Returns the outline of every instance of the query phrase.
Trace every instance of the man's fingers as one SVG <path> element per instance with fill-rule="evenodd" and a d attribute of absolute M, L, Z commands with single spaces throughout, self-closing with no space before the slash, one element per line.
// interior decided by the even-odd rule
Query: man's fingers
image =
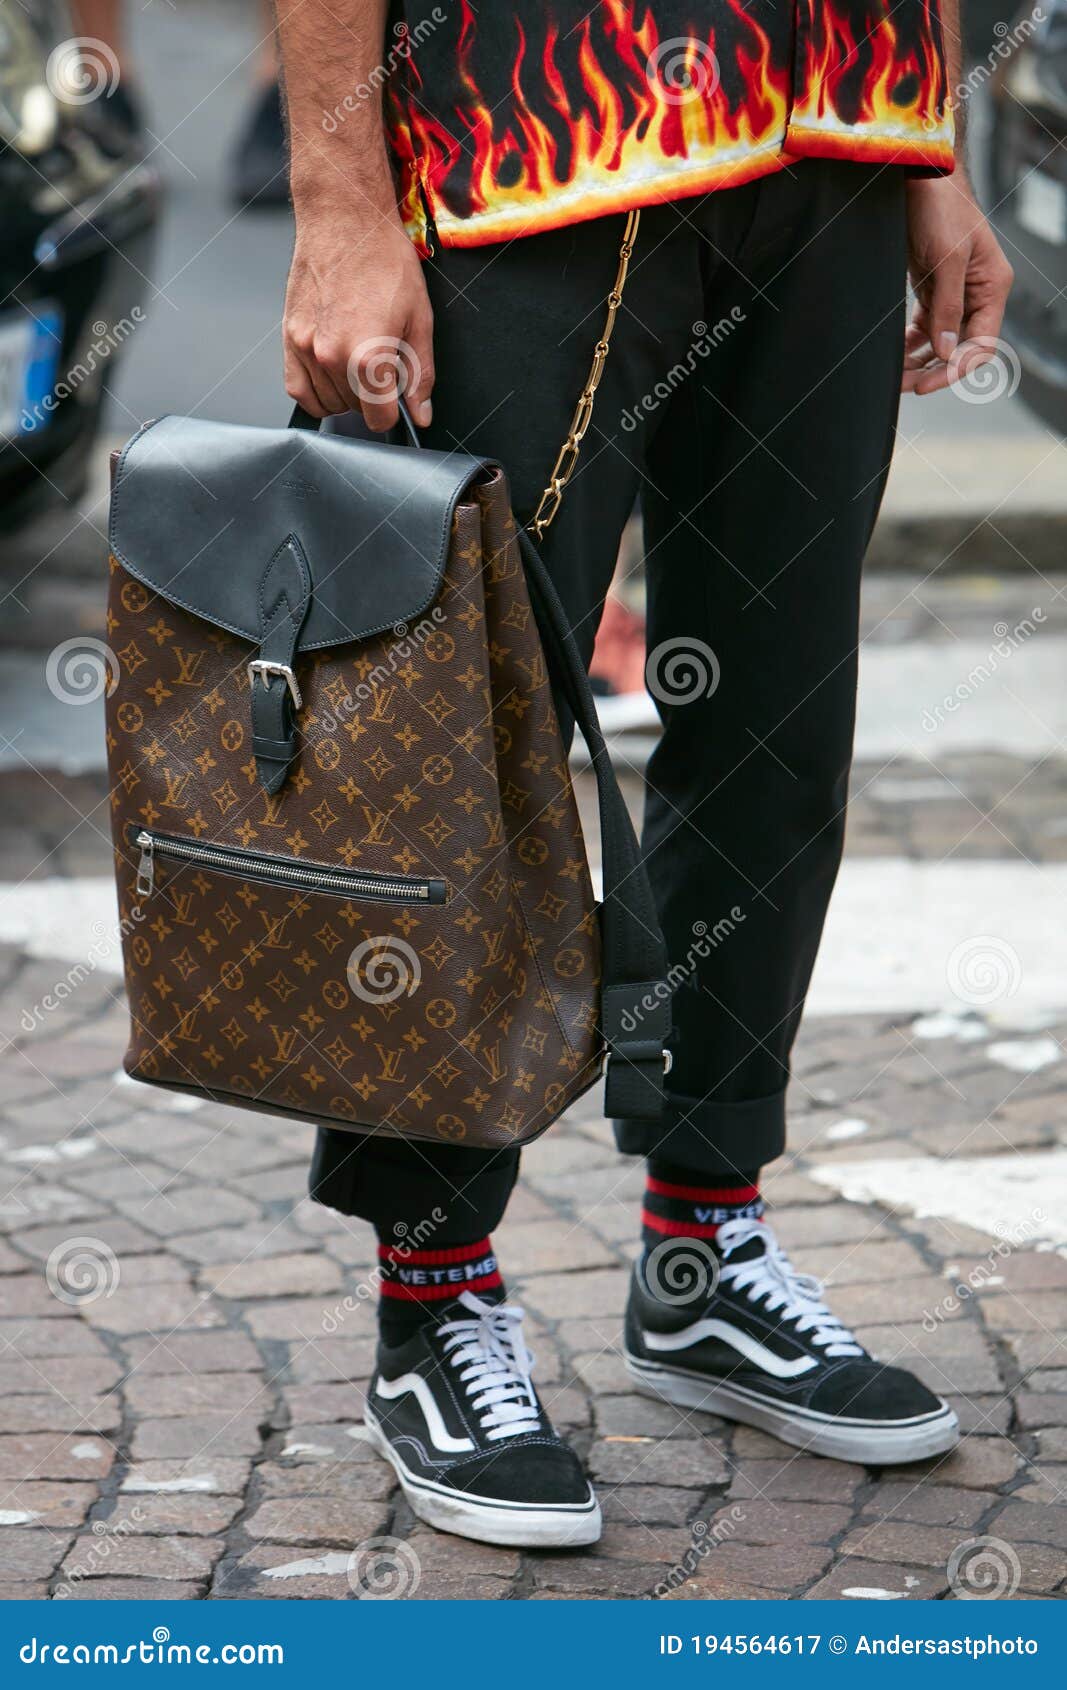
<path fill-rule="evenodd" d="M 947 362 L 952 356 L 959 341 L 964 305 L 964 298 L 967 269 L 967 254 L 960 250 L 951 254 L 940 263 L 928 281 L 927 314 L 932 348 L 936 356 Z"/>
<path fill-rule="evenodd" d="M 427 427 L 432 419 L 432 406 L 430 402 L 435 376 L 433 357 L 433 321 L 432 312 L 427 302 L 426 308 L 409 325 L 409 344 L 411 356 L 407 370 L 408 381 L 405 390 L 405 397 L 413 419 L 418 427 Z"/>

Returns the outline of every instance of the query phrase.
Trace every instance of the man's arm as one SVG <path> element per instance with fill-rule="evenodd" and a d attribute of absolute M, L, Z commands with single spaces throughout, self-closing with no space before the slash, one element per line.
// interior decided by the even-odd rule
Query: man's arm
<path fill-rule="evenodd" d="M 965 168 L 964 139 L 966 108 L 962 85 L 962 59 L 958 0 L 940 0 L 949 84 L 956 122 L 956 167 L 952 177 L 912 180 L 907 184 L 909 271 L 917 302 L 907 333 L 903 389 L 924 395 L 941 390 L 994 357 L 1013 272 L 977 202 Z"/>
<path fill-rule="evenodd" d="M 288 116 L 296 240 L 287 289 L 283 335 L 286 389 L 293 398 L 316 417 L 360 407 L 370 427 L 384 431 L 397 420 L 397 376 L 415 420 L 421 427 L 430 421 L 429 395 L 433 384 L 432 314 L 418 256 L 400 222 L 387 150 L 380 97 L 388 0 L 275 0 Z"/>

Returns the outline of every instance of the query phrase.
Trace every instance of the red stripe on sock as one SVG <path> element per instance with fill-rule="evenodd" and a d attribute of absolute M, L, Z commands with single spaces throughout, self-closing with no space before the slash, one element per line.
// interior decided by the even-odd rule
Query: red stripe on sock
<path fill-rule="evenodd" d="M 678 1237 L 714 1238 L 719 1230 L 719 1224 L 705 1224 L 673 1222 L 656 1215 L 646 1209 L 642 1209 L 641 1220 L 643 1226 L 669 1237 Z"/>
<path fill-rule="evenodd" d="M 384 1297 L 423 1302 L 458 1298 L 462 1291 L 469 1290 L 477 1294 L 483 1290 L 499 1288 L 503 1283 L 502 1276 L 496 1272 L 463 1282 L 456 1282 L 446 1285 L 413 1287 L 395 1281 L 385 1280 L 380 1284 L 380 1294 Z"/>
<path fill-rule="evenodd" d="M 672 1184 L 649 1176 L 647 1180 L 647 1189 L 650 1194 L 676 1199 L 687 1200 L 704 1204 L 718 1202 L 739 1206 L 760 1196 L 759 1187 L 751 1184 L 728 1187 L 705 1188 Z"/>
<path fill-rule="evenodd" d="M 492 1253 L 491 1241 L 487 1238 L 474 1243 L 436 1250 L 419 1251 L 401 1246 L 378 1245 L 379 1260 L 391 1263 L 401 1263 L 418 1266 L 437 1266 L 463 1262 Z"/>

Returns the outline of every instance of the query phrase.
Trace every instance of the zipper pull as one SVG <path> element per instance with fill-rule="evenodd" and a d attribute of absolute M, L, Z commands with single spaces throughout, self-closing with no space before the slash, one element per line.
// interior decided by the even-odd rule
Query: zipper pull
<path fill-rule="evenodd" d="M 139 897 L 146 899 L 152 895 L 154 883 L 154 865 L 153 850 L 154 842 L 151 835 L 144 831 L 138 834 L 135 842 L 140 846 L 141 850 L 137 873 L 136 890 Z"/>

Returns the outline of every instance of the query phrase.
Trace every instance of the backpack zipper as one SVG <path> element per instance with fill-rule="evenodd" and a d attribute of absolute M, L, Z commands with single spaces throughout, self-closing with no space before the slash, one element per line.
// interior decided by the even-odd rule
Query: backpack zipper
<path fill-rule="evenodd" d="M 445 903 L 447 894 L 445 880 L 369 875 L 260 854 L 228 846 L 209 846 L 148 831 L 134 824 L 128 832 L 133 842 L 140 850 L 136 884 L 138 897 L 147 898 L 153 894 L 155 855 L 167 856 L 251 879 L 340 895 L 362 897 L 384 901 Z"/>

